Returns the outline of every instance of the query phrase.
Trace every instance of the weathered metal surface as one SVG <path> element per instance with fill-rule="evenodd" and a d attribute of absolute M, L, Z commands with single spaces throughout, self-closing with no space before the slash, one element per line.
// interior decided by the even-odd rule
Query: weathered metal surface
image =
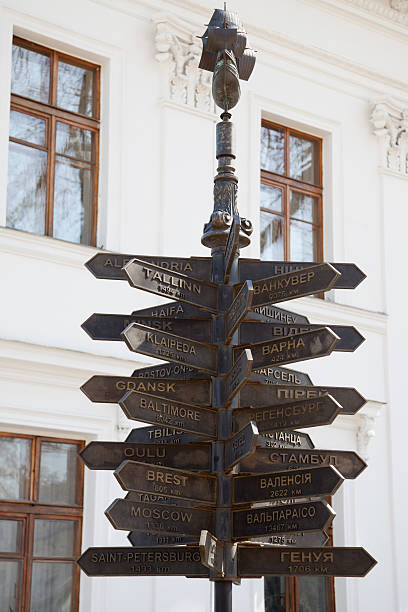
<path fill-rule="evenodd" d="M 309 322 L 307 317 L 294 312 L 277 307 L 273 305 L 268 305 L 266 306 L 259 306 L 248 312 L 246 320 L 252 320 L 260 322 L 274 322 L 286 325 L 295 325 L 308 324 Z"/>
<path fill-rule="evenodd" d="M 159 493 L 168 496 L 200 502 L 204 502 L 208 504 L 214 504 L 216 500 L 216 477 L 208 475 L 199 475 L 189 471 L 158 466 L 132 461 L 126 461 L 114 472 L 115 476 L 121 485 L 123 489 L 128 490 L 140 491 L 150 493 Z"/>
<path fill-rule="evenodd" d="M 253 370 L 265 368 L 269 366 L 284 364 L 316 358 L 329 355 L 334 349 L 338 341 L 338 336 L 326 327 L 293 336 L 288 336 L 258 343 L 251 344 L 251 350 L 253 357 Z M 234 348 L 234 357 L 237 358 L 244 347 Z"/>
<path fill-rule="evenodd" d="M 209 577 L 209 570 L 201 562 L 200 552 L 198 544 L 184 547 L 156 547 L 152 548 L 140 547 L 98 547 L 88 548 L 77 561 L 82 570 L 89 576 L 176 576 Z"/>
<path fill-rule="evenodd" d="M 197 507 L 197 504 L 191 501 L 178 498 L 170 497 L 164 495 L 144 492 L 140 491 L 129 491 L 126 495 L 124 499 L 135 502 L 151 503 L 170 506 L 168 505 L 174 506 L 191 508 L 192 507 Z"/>
<path fill-rule="evenodd" d="M 313 449 L 314 445 L 309 435 L 305 433 L 296 431 L 276 431 L 271 433 L 259 435 L 257 442 L 257 447 L 268 448 L 298 448 Z"/>
<path fill-rule="evenodd" d="M 123 269 L 131 286 L 164 297 L 170 297 L 182 302 L 188 303 L 213 313 L 217 313 L 218 303 L 218 288 L 216 284 L 172 271 L 166 270 L 165 268 L 151 264 L 144 260 L 134 259 L 123 267 Z"/>
<path fill-rule="evenodd" d="M 298 428 L 311 427 L 330 424 L 341 411 L 340 405 L 328 394 L 317 399 L 307 400 L 301 400 L 290 403 L 272 407 L 262 408 L 238 408 L 233 411 L 233 426 L 235 431 L 239 430 L 247 423 L 255 420 L 260 434 L 274 432 L 272 431 Z"/>
<path fill-rule="evenodd" d="M 211 345 L 198 342 L 171 334 L 165 332 L 161 332 L 137 323 L 132 323 L 122 332 L 122 336 L 128 346 L 132 351 L 150 356 L 159 359 L 173 361 L 204 371 L 211 375 L 216 375 L 217 371 L 217 348 Z"/>
<path fill-rule="evenodd" d="M 285 506 L 256 508 L 234 511 L 232 513 L 232 538 L 236 540 L 246 540 L 253 537 L 266 536 L 269 534 L 284 534 L 311 531 L 318 531 L 329 527 L 335 515 L 334 511 L 326 502 L 320 501 L 310 501 L 312 502 L 290 504 Z"/>
<path fill-rule="evenodd" d="M 129 459 L 171 467 L 177 467 L 181 465 L 188 470 L 207 472 L 211 470 L 211 443 L 193 444 L 163 444 L 145 443 L 92 441 L 79 453 L 81 458 L 88 468 L 98 470 L 114 470 L 124 461 Z"/>
<path fill-rule="evenodd" d="M 225 444 L 225 456 L 224 463 L 225 469 L 230 469 L 244 458 L 254 452 L 256 447 L 258 436 L 258 430 L 255 422 L 251 422 L 243 428 L 229 439 Z"/>
<path fill-rule="evenodd" d="M 81 386 L 81 390 L 92 402 L 113 403 L 118 403 L 123 396 L 129 391 L 135 391 L 146 394 L 155 395 L 176 401 L 187 400 L 195 405 L 206 406 L 211 404 L 211 380 L 203 380 L 197 379 L 191 380 L 143 379 L 131 377 L 125 377 L 96 375 L 91 377 L 88 381 Z"/>
<path fill-rule="evenodd" d="M 212 336 L 212 323 L 210 320 L 194 319 L 150 318 L 130 315 L 93 313 L 81 326 L 93 340 L 116 341 L 124 341 L 121 335 L 125 328 L 132 323 L 139 323 L 156 330 L 163 331 L 176 335 L 206 343 L 211 342 Z"/>
<path fill-rule="evenodd" d="M 148 533 L 132 531 L 127 536 L 132 546 L 174 546 L 197 544 L 197 538 L 192 536 L 186 536 L 152 533 Z"/>
<path fill-rule="evenodd" d="M 200 442 L 202 442 L 206 439 L 196 434 L 186 433 L 179 429 L 173 427 L 161 426 L 148 426 L 133 429 L 126 438 L 126 442 L 145 443 L 166 444 L 186 444 Z"/>
<path fill-rule="evenodd" d="M 287 534 L 274 535 L 252 538 L 249 541 L 254 544 L 257 543 L 262 544 L 265 546 L 308 546 L 324 546 L 328 543 L 329 539 L 328 535 L 323 531 L 316 531 L 312 532 L 306 532 Z"/>
<path fill-rule="evenodd" d="M 240 219 L 238 215 L 234 215 L 233 220 L 228 238 L 225 249 L 224 258 L 224 283 L 228 283 L 232 265 L 237 252 L 239 248 L 240 236 Z"/>
<path fill-rule="evenodd" d="M 133 391 L 129 391 L 121 400 L 119 403 L 128 418 L 154 424 L 158 424 L 170 426 L 184 431 L 215 438 L 217 433 L 217 413 L 212 410 L 208 410 L 199 406 L 178 402 L 164 398 L 144 394 Z"/>
<path fill-rule="evenodd" d="M 257 280 L 271 276 L 284 274 L 296 270 L 301 270 L 318 264 L 318 262 L 293 262 L 271 261 L 262 261 L 254 259 L 249 259 L 241 258 L 239 262 L 239 277 L 241 282 L 247 280 Z M 367 277 L 355 264 L 347 263 L 330 263 L 341 275 L 336 281 L 333 288 L 340 289 L 354 289 Z"/>
<path fill-rule="evenodd" d="M 252 455 L 244 458 L 239 466 L 239 473 L 259 473 L 277 471 L 281 471 L 284 469 L 297 469 L 307 467 L 311 468 L 328 465 L 334 465 L 345 479 L 356 479 L 367 466 L 364 460 L 352 451 L 323 450 L 319 449 L 309 450 L 303 449 L 273 450 L 262 448 L 258 448 Z"/>
<path fill-rule="evenodd" d="M 170 257 L 124 254 L 119 253 L 101 252 L 92 257 L 92 258 L 84 264 L 95 277 L 100 279 L 127 280 L 126 276 L 122 269 L 126 265 L 135 258 L 148 262 L 170 271 L 181 273 L 185 275 L 204 280 L 209 280 L 211 272 L 211 258 L 190 258 Z"/>
<path fill-rule="evenodd" d="M 250 345 L 255 342 L 262 342 L 268 339 L 294 335 L 302 333 L 311 330 L 322 328 L 324 324 L 316 324 L 286 325 L 254 321 L 245 321 L 240 325 L 239 332 L 239 341 L 241 345 Z M 334 349 L 335 351 L 346 352 L 354 352 L 366 339 L 352 326 L 326 325 L 340 338 Z"/>
<path fill-rule="evenodd" d="M 302 372 L 287 368 L 283 368 L 274 366 L 270 366 L 255 370 L 253 369 L 251 374 L 250 381 L 253 382 L 260 382 L 266 385 L 298 385 L 313 386 L 312 381 L 308 375 Z"/>
<path fill-rule="evenodd" d="M 259 475 L 233 476 L 233 504 L 264 502 L 281 499 L 294 498 L 292 499 L 314 496 L 329 496 L 335 493 L 344 480 L 340 473 L 332 465 L 313 469 L 303 469 L 288 471 L 265 473 Z"/>
<path fill-rule="evenodd" d="M 257 577 L 266 575 L 305 576 L 328 576 L 363 577 L 378 563 L 361 547 L 324 547 L 298 548 L 262 547 L 243 545 L 238 548 L 238 574 L 244 578 Z"/>
<path fill-rule="evenodd" d="M 210 530 L 213 523 L 213 512 L 202 509 L 173 506 L 168 506 L 164 504 L 154 504 L 132 501 L 121 499 L 117 499 L 106 509 L 105 514 L 108 518 L 115 529 L 131 531 L 136 531 L 173 534 L 199 537 L 201 530 L 204 526 Z"/>
<path fill-rule="evenodd" d="M 246 281 L 236 296 L 228 310 L 225 314 L 224 323 L 225 342 L 229 343 L 235 331 L 246 316 L 251 306 L 253 291 L 251 281 Z"/>
<path fill-rule="evenodd" d="M 131 313 L 134 317 L 145 317 L 155 319 L 165 318 L 178 319 L 199 319 L 206 320 L 211 319 L 211 314 L 193 305 L 176 301 L 172 301 L 138 310 Z"/>
<path fill-rule="evenodd" d="M 197 369 L 189 367 L 185 365 L 171 362 L 166 362 L 159 365 L 136 369 L 132 374 L 132 377 L 137 378 L 175 379 L 180 380 L 184 380 L 196 378 L 205 379 L 210 379 L 209 375 Z"/>
<path fill-rule="evenodd" d="M 253 285 L 253 291 L 252 308 L 274 304 L 279 302 L 330 290 L 340 276 L 339 272 L 329 264 L 322 263 L 300 270 L 295 270 L 257 280 L 252 279 Z"/>
<path fill-rule="evenodd" d="M 279 405 L 305 399 L 315 399 L 327 394 L 331 395 L 341 406 L 340 414 L 354 414 L 367 402 L 354 388 L 342 387 L 301 386 L 277 385 L 273 386 L 249 382 L 240 390 L 240 405 L 254 407 Z"/>
<path fill-rule="evenodd" d="M 219 541 L 207 530 L 201 530 L 200 539 L 199 543 L 201 558 L 203 565 L 214 571 L 219 575 L 223 576 L 223 543 Z"/>
<path fill-rule="evenodd" d="M 253 362 L 251 352 L 248 348 L 241 353 L 241 354 L 232 367 L 228 374 L 226 375 L 224 383 L 224 406 L 228 406 L 236 395 L 249 379 L 251 372 Z"/>

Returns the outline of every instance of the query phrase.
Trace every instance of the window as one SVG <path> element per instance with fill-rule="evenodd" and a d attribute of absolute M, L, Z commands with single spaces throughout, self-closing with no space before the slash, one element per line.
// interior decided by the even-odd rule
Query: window
<path fill-rule="evenodd" d="M 83 473 L 82 463 L 78 457 L 78 452 L 83 446 L 83 442 L 4 433 L 0 435 L 0 550 L 0 610 L 19 612 L 77 612 L 78 606 L 79 571 L 75 562 L 80 553 L 81 537 Z"/>
<path fill-rule="evenodd" d="M 6 225 L 11 228 L 48 236 L 76 243 L 96 245 L 99 120 L 99 67 L 15 37 L 12 52 L 11 98 L 7 206 Z"/>
<path fill-rule="evenodd" d="M 321 140 L 294 130 L 263 121 L 261 129 L 261 196 L 260 209 L 261 259 L 275 261 L 322 261 L 322 195 Z"/>

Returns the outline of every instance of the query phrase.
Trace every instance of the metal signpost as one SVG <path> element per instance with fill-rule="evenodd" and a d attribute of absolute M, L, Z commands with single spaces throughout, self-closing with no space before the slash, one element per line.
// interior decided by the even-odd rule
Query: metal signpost
<path fill-rule="evenodd" d="M 334 494 L 346 478 L 354 479 L 367 467 L 354 451 L 316 449 L 309 435 L 296 429 L 332 423 L 338 414 L 353 415 L 366 403 L 354 388 L 314 386 L 307 374 L 281 366 L 329 355 L 333 351 L 355 351 L 364 339 L 354 327 L 310 324 L 306 317 L 275 306 L 280 302 L 332 289 L 354 289 L 366 276 L 353 263 L 273 262 L 239 258 L 241 249 L 249 244 L 253 225 L 238 214 L 233 125 L 229 111 L 239 101 L 240 79 L 248 80 L 255 63 L 254 53 L 247 47 L 245 30 L 234 12 L 216 9 L 205 32 L 200 68 L 213 72 L 213 98 L 224 111 L 216 127 L 218 168 L 214 183 L 214 209 L 200 242 L 211 249 L 211 258 L 149 256 L 100 252 L 85 265 L 98 279 L 127 280 L 132 287 L 173 300 L 128 314 L 91 314 L 82 327 L 96 341 L 124 341 L 131 351 L 160 359 L 163 363 L 138 369 L 129 376 L 94 376 L 80 388 L 92 402 L 118 403 L 128 417 L 146 425 L 133 430 L 124 442 L 91 442 L 80 453 L 88 469 L 112 471 L 127 495 L 111 503 L 105 514 L 115 528 L 128 531 L 131 547 L 89 548 L 77 562 L 89 576 L 169 576 L 206 577 L 215 582 L 214 612 L 232 612 L 232 583 L 239 584 L 240 579 L 271 575 L 294 576 L 364 576 L 377 562 L 361 548 L 328 547 L 326 531 L 336 514 L 322 498 Z"/>

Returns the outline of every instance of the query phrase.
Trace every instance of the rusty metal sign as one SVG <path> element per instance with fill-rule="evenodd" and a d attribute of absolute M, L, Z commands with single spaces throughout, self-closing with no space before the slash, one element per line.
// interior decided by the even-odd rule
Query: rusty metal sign
<path fill-rule="evenodd" d="M 150 366 L 136 369 L 132 374 L 132 377 L 137 378 L 151 378 L 162 379 L 160 378 L 182 380 L 195 378 L 206 379 L 210 379 L 209 375 L 194 368 L 180 364 L 171 362 L 166 362 L 155 366 Z"/>
<path fill-rule="evenodd" d="M 329 355 L 334 349 L 338 341 L 338 336 L 332 332 L 329 328 L 326 327 L 293 336 L 288 336 L 250 345 L 253 358 L 253 369 L 256 370 L 275 365 L 282 365 L 293 362 L 306 360 Z M 244 347 L 233 348 L 235 359 L 237 358 Z"/>
<path fill-rule="evenodd" d="M 126 442 L 92 441 L 80 451 L 80 457 L 88 468 L 98 470 L 114 470 L 125 460 L 133 460 L 171 467 L 177 467 L 181 465 L 188 470 L 207 472 L 211 471 L 211 443 L 193 444 L 161 444 Z"/>
<path fill-rule="evenodd" d="M 123 269 L 131 286 L 164 297 L 169 297 L 179 301 L 188 303 L 212 313 L 217 313 L 218 307 L 218 286 L 214 283 L 187 276 L 149 263 L 145 260 L 134 259 L 123 267 Z"/>
<path fill-rule="evenodd" d="M 229 439 L 225 444 L 225 458 L 224 463 L 225 469 L 230 469 L 244 458 L 254 452 L 256 447 L 258 436 L 258 430 L 255 422 L 251 422 L 243 428 Z"/>
<path fill-rule="evenodd" d="M 203 442 L 203 437 L 196 434 L 186 433 L 179 429 L 173 427 L 163 426 L 157 426 L 152 426 L 140 427 L 132 430 L 126 438 L 126 442 L 144 443 L 167 444 L 186 444 L 199 442 Z"/>
<path fill-rule="evenodd" d="M 235 431 L 239 430 L 247 423 L 255 420 L 260 434 L 272 432 L 278 430 L 309 427 L 331 424 L 341 410 L 341 406 L 328 394 L 317 399 L 307 400 L 301 400 L 290 403 L 272 407 L 260 408 L 238 408 L 233 410 L 233 426 Z"/>
<path fill-rule="evenodd" d="M 264 448 L 259 448 L 252 455 L 244 458 L 239 466 L 239 473 L 259 473 L 277 471 L 281 471 L 284 469 L 297 469 L 306 467 L 311 468 L 328 465 L 334 465 L 345 479 L 354 479 L 361 474 L 367 465 L 363 459 L 356 453 L 352 451 L 323 450 L 319 449 L 310 450 L 302 449 L 288 449 L 282 450 L 276 449 L 272 450 Z"/>
<path fill-rule="evenodd" d="M 217 413 L 213 410 L 206 409 L 202 407 L 175 401 L 165 398 L 161 398 L 157 396 L 151 396 L 133 391 L 129 391 L 121 400 L 119 403 L 122 409 L 128 418 L 148 423 L 166 425 L 189 432 L 208 437 L 215 438 L 217 431 Z"/>
<path fill-rule="evenodd" d="M 139 491 L 129 491 L 126 495 L 124 499 L 135 502 L 151 503 L 170 506 L 187 507 L 189 508 L 194 507 L 198 505 L 190 501 L 178 498 L 170 497 L 165 495 L 150 493 Z"/>
<path fill-rule="evenodd" d="M 367 402 L 356 389 L 347 387 L 295 386 L 280 386 L 276 385 L 272 386 L 256 383 L 249 382 L 240 390 L 240 405 L 254 407 L 279 405 L 305 399 L 315 399 L 328 394 L 332 396 L 341 406 L 340 414 L 354 414 Z"/>
<path fill-rule="evenodd" d="M 302 372 L 291 369 L 271 366 L 267 367 L 255 370 L 253 369 L 251 374 L 250 381 L 253 382 L 260 382 L 266 385 L 295 385 L 314 386 L 309 376 Z"/>
<path fill-rule="evenodd" d="M 244 476 L 233 476 L 233 504 L 264 502 L 291 498 L 292 499 L 315 496 L 326 496 L 333 495 L 341 485 L 344 480 L 340 473 L 332 466 L 287 471 L 275 472 Z"/>
<path fill-rule="evenodd" d="M 280 323 L 283 325 L 294 325 L 309 324 L 308 318 L 297 313 L 271 305 L 263 306 L 256 307 L 247 314 L 246 320 L 262 322 L 273 322 Z"/>
<path fill-rule="evenodd" d="M 254 259 L 249 259 L 241 258 L 239 261 L 239 269 L 240 281 L 262 279 L 271 276 L 281 275 L 289 272 L 303 270 L 303 269 L 318 265 L 318 262 L 293 262 L 271 261 L 262 261 Z M 348 263 L 330 263 L 341 275 L 336 281 L 333 288 L 338 289 L 355 289 L 367 276 L 354 264 Z"/>
<path fill-rule="evenodd" d="M 209 504 L 215 504 L 216 496 L 216 488 L 217 480 L 215 476 L 205 475 L 199 475 L 195 473 L 184 470 L 170 468 L 132 461 L 126 461 L 114 472 L 115 476 L 121 485 L 123 489 L 128 490 L 140 491 L 150 493 L 159 493 L 170 497 L 174 497 Z"/>
<path fill-rule="evenodd" d="M 298 546 L 324 546 L 328 543 L 329 539 L 328 535 L 323 531 L 316 531 L 312 532 L 306 532 L 286 534 L 264 536 L 249 539 L 252 544 L 258 543 L 266 546 L 291 546 L 289 547 Z"/>
<path fill-rule="evenodd" d="M 224 283 L 228 283 L 233 262 L 239 247 L 240 222 L 240 218 L 238 215 L 234 215 L 233 220 L 227 242 L 225 247 L 224 260 Z"/>
<path fill-rule="evenodd" d="M 137 323 L 132 323 L 122 332 L 122 336 L 128 346 L 132 351 L 150 356 L 159 359 L 164 359 L 184 364 L 191 367 L 201 370 L 215 376 L 217 373 L 217 349 L 215 346 L 195 341 L 164 332 L 159 331 Z"/>
<path fill-rule="evenodd" d="M 176 401 L 188 398 L 192 404 L 202 406 L 207 406 L 211 404 L 211 380 L 192 380 L 142 379 L 131 377 L 127 377 L 96 375 L 91 377 L 88 381 L 81 386 L 81 390 L 92 402 L 111 403 L 118 403 L 123 396 L 129 391 L 134 391 L 151 395 L 155 395 Z"/>
<path fill-rule="evenodd" d="M 177 546 L 193 544 L 197 544 L 197 537 L 165 534 L 137 532 L 138 531 L 131 531 L 127 536 L 132 546 L 148 546 L 152 547 L 161 546 Z"/>
<path fill-rule="evenodd" d="M 223 555 L 223 543 L 219 541 L 207 530 L 201 530 L 200 539 L 199 543 L 201 558 L 203 565 L 214 571 L 219 575 L 223 576 Z M 239 226 L 238 231 L 239 233 Z"/>
<path fill-rule="evenodd" d="M 201 319 L 206 320 L 211 319 L 211 314 L 201 309 L 190 304 L 174 301 L 172 301 L 131 312 L 132 316 L 154 319 L 166 318 L 175 319 Z"/>
<path fill-rule="evenodd" d="M 237 540 L 247 540 L 254 537 L 260 537 L 275 534 L 283 534 L 323 530 L 329 527 L 335 515 L 331 507 L 324 501 L 313 501 L 302 503 L 298 503 L 281 506 L 256 508 L 232 511 L 232 539 Z"/>
<path fill-rule="evenodd" d="M 252 300 L 253 290 L 251 281 L 246 281 L 234 299 L 231 305 L 225 314 L 224 319 L 224 324 L 225 342 L 229 344 L 235 331 L 247 315 L 248 312 L 251 306 Z"/>
<path fill-rule="evenodd" d="M 253 362 L 251 352 L 249 349 L 245 349 L 238 358 L 229 372 L 226 376 L 224 382 L 224 407 L 229 405 L 236 395 L 249 379 L 251 372 Z"/>
<path fill-rule="evenodd" d="M 296 431 L 275 431 L 275 432 L 259 435 L 257 442 L 257 447 L 266 448 L 298 448 L 313 449 L 314 445 L 309 435 L 305 433 Z"/>

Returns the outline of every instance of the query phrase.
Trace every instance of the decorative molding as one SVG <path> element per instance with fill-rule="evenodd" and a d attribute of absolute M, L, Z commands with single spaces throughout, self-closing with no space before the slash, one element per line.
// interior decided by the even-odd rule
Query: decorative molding
<path fill-rule="evenodd" d="M 368 14 L 370 14 L 374 17 L 401 25 L 408 25 L 408 15 L 406 14 L 408 10 L 408 0 L 390 0 L 386 3 L 375 0 L 340 0 L 323 0 L 324 4 L 328 4 L 336 8 L 341 9 L 342 6 L 351 10 L 355 9 L 366 13 L 367 17 L 370 18 Z M 320 3 L 322 0 L 314 0 Z"/>
<path fill-rule="evenodd" d="M 390 99 L 384 99 L 375 102 L 372 107 L 371 118 L 374 134 L 378 137 L 380 146 L 380 167 L 387 170 L 394 172 L 402 176 L 408 177 L 408 107 L 404 107 Z"/>
<path fill-rule="evenodd" d="M 368 451 L 370 442 L 376 435 L 376 422 L 379 416 L 382 403 L 369 401 L 364 409 L 359 415 L 360 424 L 356 433 L 357 443 L 357 449 L 362 458 L 367 462 L 369 458 L 369 453 Z"/>
<path fill-rule="evenodd" d="M 181 106 L 185 106 L 207 113 L 215 113 L 215 107 L 211 93 L 212 77 L 210 72 L 198 69 L 201 53 L 201 43 L 190 24 L 172 16 L 171 19 L 163 13 L 153 16 L 153 21 L 156 27 L 155 42 L 156 53 L 155 57 L 158 62 L 162 63 L 165 68 L 164 98 Z"/>
<path fill-rule="evenodd" d="M 391 7 L 395 10 L 400 11 L 404 13 L 408 13 L 408 0 L 391 0 Z"/>

